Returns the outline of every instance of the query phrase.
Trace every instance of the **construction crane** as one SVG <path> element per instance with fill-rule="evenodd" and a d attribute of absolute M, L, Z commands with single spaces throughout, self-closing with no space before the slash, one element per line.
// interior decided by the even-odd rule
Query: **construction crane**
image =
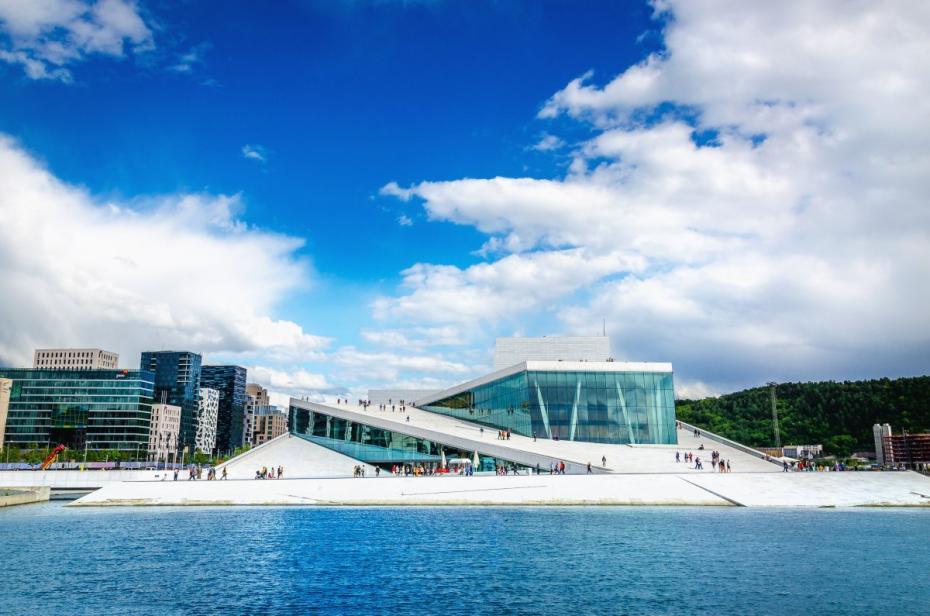
<path fill-rule="evenodd" d="M 63 444 L 59 444 L 51 452 L 40 466 L 40 470 L 47 470 L 50 466 L 55 460 L 61 452 L 63 452 L 67 447 Z"/>

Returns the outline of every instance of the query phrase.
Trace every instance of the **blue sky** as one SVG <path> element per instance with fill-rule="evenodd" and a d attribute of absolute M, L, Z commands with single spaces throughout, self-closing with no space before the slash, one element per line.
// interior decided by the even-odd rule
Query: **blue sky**
<path fill-rule="evenodd" d="M 36 297 L 2 314 L 17 330 L 0 339 L 0 359 L 12 364 L 29 358 L 32 346 L 100 345 L 134 358 L 139 350 L 167 346 L 203 351 L 209 360 L 240 362 L 280 394 L 327 395 L 397 382 L 421 386 L 453 383 L 485 370 L 494 335 L 596 333 L 605 319 L 618 358 L 675 362 L 680 394 L 699 395 L 775 380 L 905 375 L 927 372 L 928 317 L 907 307 L 925 300 L 926 291 L 899 288 L 902 279 L 929 280 L 919 247 L 928 230 L 920 199 L 926 135 L 886 121 L 889 103 L 915 124 L 926 118 L 918 78 L 920 33 L 900 34 L 907 13 L 862 6 L 846 15 L 793 3 L 777 14 L 739 3 L 551 2 L 158 2 L 43 0 L 32 6 L 0 1 L 0 126 L 10 175 L 3 185 L 26 196 L 0 205 L 36 237 L 10 239 L 4 271 L 32 294 L 44 285 L 57 304 Z M 909 84 L 894 96 L 862 100 L 861 91 L 882 81 Z M 895 52 L 916 56 L 912 70 L 881 62 Z M 25 247 L 73 241 L 43 257 Z M 856 51 L 837 35 L 862 30 Z M 861 144 L 879 164 L 862 171 Z M 894 159 L 894 153 L 914 151 L 917 167 Z M 38 314 L 65 321 L 58 329 L 39 322 Z M 899 49 L 886 50 L 887 32 L 899 35 Z M 828 223 L 837 213 L 847 222 L 841 230 Z M 136 268 L 131 273 L 111 267 L 113 260 Z M 910 22 L 925 24 L 916 7 Z"/>

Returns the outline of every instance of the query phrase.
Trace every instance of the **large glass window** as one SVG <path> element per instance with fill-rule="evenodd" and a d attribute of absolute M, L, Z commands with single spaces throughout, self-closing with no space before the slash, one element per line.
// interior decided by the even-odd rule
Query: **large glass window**
<path fill-rule="evenodd" d="M 444 454 L 447 460 L 458 458 L 473 459 L 474 453 L 413 436 L 335 417 L 308 409 L 290 406 L 289 419 L 292 434 L 364 462 L 385 466 L 396 464 L 422 464 L 438 467 Z M 479 472 L 494 471 L 498 465 L 512 467 L 512 462 L 479 453 Z"/>
<path fill-rule="evenodd" d="M 588 372 L 531 371 L 521 372 L 426 405 L 423 409 L 460 418 L 499 429 L 508 429 L 519 434 L 555 439 L 610 443 L 671 444 L 677 443 L 672 373 L 613 372 L 592 370 Z"/>

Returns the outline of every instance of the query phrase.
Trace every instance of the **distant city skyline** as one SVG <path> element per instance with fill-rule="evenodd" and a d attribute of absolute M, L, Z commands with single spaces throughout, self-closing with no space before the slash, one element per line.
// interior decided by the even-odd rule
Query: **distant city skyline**
<path fill-rule="evenodd" d="M 467 2 L 426 1 L 158 3 L 142 0 L 56 0 L 41 4 L 0 2 L 0 271 L 4 284 L 0 313 L 0 367 L 30 367 L 37 349 L 107 349 L 119 355 L 120 367 L 138 368 L 142 352 L 172 349 L 202 354 L 204 364 L 241 366 L 282 407 L 288 397 L 362 397 L 369 388 L 441 389 L 491 371 L 496 336 L 607 336 L 617 361 L 671 362 L 678 396 L 701 396 L 782 381 L 873 378 L 925 374 L 930 363 L 930 102 L 930 11 L 920 2 L 840 3 L 650 2 Z"/>

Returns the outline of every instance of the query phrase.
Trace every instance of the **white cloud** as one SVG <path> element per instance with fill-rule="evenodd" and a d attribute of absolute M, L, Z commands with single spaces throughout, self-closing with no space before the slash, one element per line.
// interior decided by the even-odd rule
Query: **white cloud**
<path fill-rule="evenodd" d="M 324 375 L 307 371 L 299 368 L 292 371 L 282 370 L 266 366 L 256 365 L 248 368 L 248 380 L 270 389 L 281 390 L 294 396 L 317 393 L 332 387 Z"/>
<path fill-rule="evenodd" d="M 122 365 L 134 366 L 140 350 L 175 347 L 216 354 L 262 354 L 284 357 L 301 357 L 320 353 L 330 340 L 305 332 L 298 324 L 273 317 L 274 308 L 284 297 L 309 285 L 308 265 L 294 256 L 302 240 L 249 227 L 233 217 L 240 204 L 238 196 L 179 195 L 124 202 L 104 202 L 83 190 L 59 181 L 8 138 L 0 136 L 0 270 L 6 301 L 0 302 L 0 365 L 29 365 L 33 348 L 48 346 L 100 346 L 119 351 Z"/>
<path fill-rule="evenodd" d="M 506 315 L 540 308 L 582 286 L 592 283 L 613 271 L 638 267 L 635 263 L 626 261 L 624 257 L 612 254 L 593 256 L 580 248 L 560 251 L 548 251 L 519 255 L 509 255 L 493 263 L 483 263 L 462 269 L 454 266 L 419 263 L 403 271 L 404 285 L 411 293 L 397 297 L 379 297 L 373 304 L 376 317 L 383 319 L 392 318 L 414 323 L 419 322 L 462 323 L 473 329 L 483 322 L 492 322 Z"/>
<path fill-rule="evenodd" d="M 247 144 L 240 149 L 244 158 L 258 161 L 259 162 L 265 162 L 267 155 L 265 150 L 262 146 Z"/>
<path fill-rule="evenodd" d="M 211 46 L 210 42 L 205 42 L 190 48 L 186 53 L 177 54 L 175 64 L 169 66 L 168 70 L 175 72 L 187 74 L 194 72 L 197 68 L 202 67 L 204 63 L 204 56 L 206 52 Z"/>
<path fill-rule="evenodd" d="M 397 219 L 399 225 L 404 226 L 412 226 L 413 222 L 411 218 L 406 215 L 401 214 Z"/>
<path fill-rule="evenodd" d="M 562 148 L 566 143 L 560 138 L 554 135 L 546 134 L 534 145 L 532 149 L 544 152 L 553 151 Z"/>
<path fill-rule="evenodd" d="M 0 61 L 21 65 L 27 76 L 33 79 L 55 79 L 67 82 L 72 80 L 71 72 L 67 67 L 93 54 L 100 54 L 123 58 L 128 47 L 137 53 L 154 49 L 152 32 L 141 15 L 135 3 L 127 0 L 100 0 L 93 2 L 82 0 L 0 0 Z"/>
<path fill-rule="evenodd" d="M 374 352 L 359 350 L 350 345 L 339 349 L 329 357 L 329 361 L 341 370 L 338 381 L 347 384 L 362 382 L 367 385 L 379 383 L 393 383 L 402 378 L 410 378 L 410 373 L 426 376 L 444 375 L 448 378 L 453 378 L 457 375 L 471 374 L 472 368 L 464 364 L 448 360 L 439 355 L 414 354 L 409 352 L 380 351 Z"/>
<path fill-rule="evenodd" d="M 363 339 L 370 343 L 397 351 L 405 351 L 422 352 L 425 348 L 440 346 L 458 346 L 464 344 L 464 337 L 458 328 L 449 326 L 443 327 L 416 327 L 399 329 L 362 330 L 361 335 Z"/>
<path fill-rule="evenodd" d="M 930 85 L 930 5 L 918 2 L 851 3 L 794 1 L 776 4 L 670 0 L 656 3 L 664 24 L 665 49 L 599 87 L 588 73 L 551 97 L 539 115 L 557 125 L 567 118 L 589 124 L 596 134 L 576 149 L 567 175 L 557 179 L 498 178 L 424 182 L 405 188 L 391 182 L 380 192 L 406 200 L 421 199 L 429 219 L 474 226 L 489 236 L 482 253 L 498 258 L 468 267 L 418 263 L 404 272 L 403 294 L 374 303 L 379 319 L 424 319 L 442 323 L 493 323 L 542 310 L 556 310 L 569 333 L 607 316 L 618 357 L 675 361 L 685 382 L 699 382 L 710 388 L 745 385 L 769 378 L 821 378 L 922 373 L 930 360 L 930 264 Z"/>

